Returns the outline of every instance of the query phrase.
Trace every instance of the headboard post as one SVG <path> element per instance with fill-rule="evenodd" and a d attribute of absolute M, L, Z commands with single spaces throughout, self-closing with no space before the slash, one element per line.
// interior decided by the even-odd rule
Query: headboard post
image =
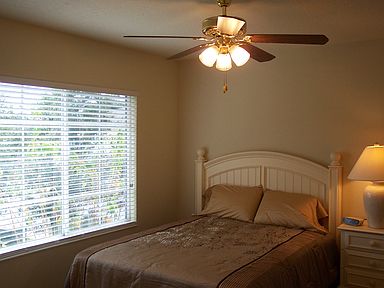
<path fill-rule="evenodd" d="M 205 177 L 204 173 L 204 162 L 206 162 L 206 150 L 203 148 L 201 148 L 197 150 L 197 157 L 195 161 L 195 211 L 193 211 L 197 214 L 201 212 L 202 208 L 202 194 L 204 190 L 204 185 L 205 185 L 204 181 Z"/>
<path fill-rule="evenodd" d="M 330 224 L 329 231 L 334 234 L 338 239 L 337 227 L 341 224 L 342 212 L 342 175 L 341 154 L 336 152 L 335 152 L 330 154 L 331 162 L 329 166 L 329 187 L 330 191 L 329 196 L 329 218 L 330 216 L 329 222 Z"/>

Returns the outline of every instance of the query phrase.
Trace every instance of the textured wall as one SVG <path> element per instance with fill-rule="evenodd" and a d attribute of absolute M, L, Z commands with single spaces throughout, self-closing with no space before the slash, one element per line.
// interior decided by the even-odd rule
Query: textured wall
<path fill-rule="evenodd" d="M 183 63 L 180 70 L 180 169 L 180 214 L 185 215 L 193 212 L 193 162 L 196 149 L 207 146 L 210 158 L 229 153 L 257 149 L 283 152 L 307 158 L 324 165 L 329 164 L 329 153 L 333 151 L 343 152 L 344 172 L 345 178 L 365 146 L 377 142 L 384 143 L 384 82 L 382 76 L 384 40 L 336 45 L 331 42 L 325 46 L 269 45 L 262 46 L 278 57 L 271 62 L 261 63 L 253 61 L 240 68 L 235 68 L 228 73 L 229 90 L 227 94 L 222 94 L 223 73 L 205 67 L 193 60 Z M 366 182 L 351 182 L 344 178 L 344 215 L 364 216 L 362 200 L 362 190 Z"/>
<path fill-rule="evenodd" d="M 75 253 L 81 249 L 95 243 L 151 226 L 167 222 L 176 218 L 176 196 L 177 146 L 177 65 L 158 57 L 140 53 L 123 48 L 100 43 L 87 39 L 2 19 L 0 19 L 0 77 L 8 76 L 49 81 L 135 91 L 138 96 L 138 164 L 138 228 L 130 229 L 101 237 L 81 241 L 7 260 L 0 261 L 0 271 L 1 287 L 34 287 L 45 288 L 62 287 L 66 273 Z"/>

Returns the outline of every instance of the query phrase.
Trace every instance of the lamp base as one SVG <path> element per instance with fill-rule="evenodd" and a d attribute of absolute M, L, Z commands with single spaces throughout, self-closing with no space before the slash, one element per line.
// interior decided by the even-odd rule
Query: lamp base
<path fill-rule="evenodd" d="M 384 182 L 373 182 L 373 184 L 367 186 L 364 192 L 364 205 L 369 227 L 374 228 L 384 228 Z"/>

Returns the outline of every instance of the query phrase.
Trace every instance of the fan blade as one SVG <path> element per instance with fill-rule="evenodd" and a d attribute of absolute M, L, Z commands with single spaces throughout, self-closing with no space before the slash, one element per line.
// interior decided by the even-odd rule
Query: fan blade
<path fill-rule="evenodd" d="M 249 53 L 250 53 L 250 57 L 258 61 L 259 62 L 264 62 L 269 61 L 275 58 L 275 56 L 259 48 L 247 43 L 244 43 L 240 45 L 243 48 Z"/>
<path fill-rule="evenodd" d="M 308 44 L 323 45 L 328 42 L 328 38 L 324 35 L 306 34 L 249 34 L 251 41 L 255 43 L 275 43 L 298 44 Z"/>
<path fill-rule="evenodd" d="M 168 60 L 180 58 L 188 55 L 201 50 L 212 45 L 213 44 L 202 44 L 197 46 L 196 46 L 186 50 L 174 55 L 167 58 Z"/>
<path fill-rule="evenodd" d="M 125 35 L 124 38 L 142 38 L 167 39 L 186 39 L 201 40 L 205 40 L 205 38 L 204 37 L 196 36 L 182 36 L 164 35 Z"/>

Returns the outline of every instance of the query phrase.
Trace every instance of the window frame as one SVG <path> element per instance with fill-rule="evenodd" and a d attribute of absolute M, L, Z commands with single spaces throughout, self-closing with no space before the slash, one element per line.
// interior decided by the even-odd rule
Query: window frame
<path fill-rule="evenodd" d="M 136 227 L 138 219 L 137 218 L 138 213 L 137 210 L 137 145 L 137 137 L 138 133 L 137 131 L 138 123 L 137 125 L 138 115 L 138 94 L 136 91 L 119 89 L 109 88 L 79 84 L 57 82 L 33 79 L 22 78 L 0 75 L 0 82 L 13 83 L 11 84 L 26 85 L 62 89 L 95 93 L 102 93 L 122 95 L 136 97 L 136 134 L 135 157 L 135 179 L 134 177 L 135 185 L 135 203 L 134 219 L 136 220 L 126 223 L 118 223 L 110 227 L 106 227 L 93 231 L 84 232 L 80 234 L 69 236 L 65 236 L 61 235 L 60 239 L 54 240 L 47 242 L 42 241 L 43 243 L 21 248 L 12 251 L 6 252 L 0 254 L 0 261 L 43 250 L 67 244 L 92 238 L 112 233 L 131 228 Z"/>

